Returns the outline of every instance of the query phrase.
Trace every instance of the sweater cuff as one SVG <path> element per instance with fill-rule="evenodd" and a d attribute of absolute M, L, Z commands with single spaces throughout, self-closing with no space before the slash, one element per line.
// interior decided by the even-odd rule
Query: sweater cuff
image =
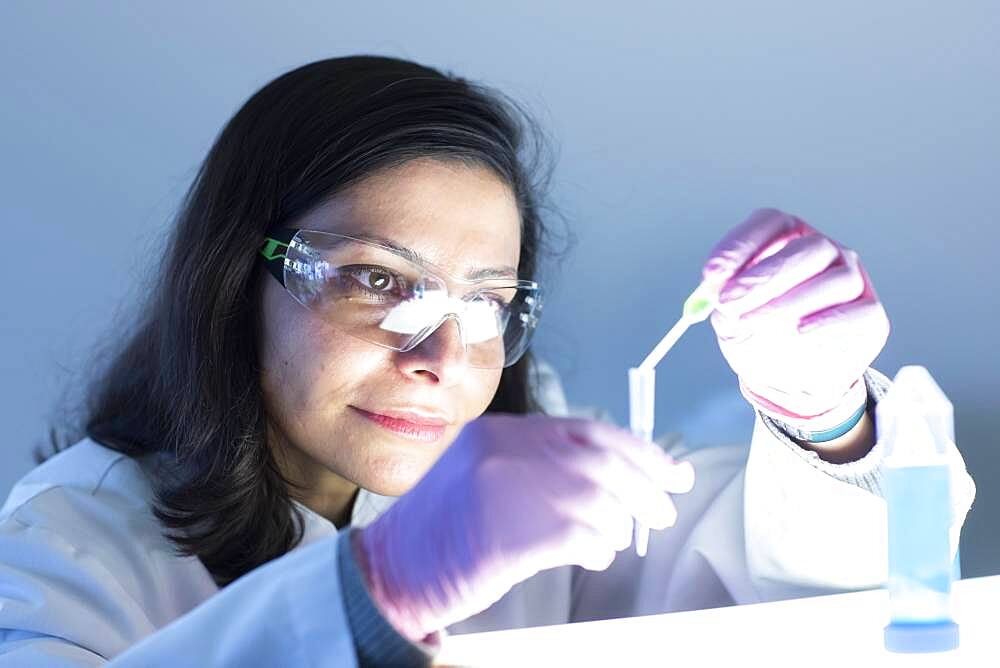
<path fill-rule="evenodd" d="M 399 633 L 378 610 L 367 589 L 360 569 L 354 557 L 350 537 L 351 529 L 343 529 L 338 536 L 338 568 L 348 621 L 351 629 L 359 665 L 363 668 L 370 666 L 429 666 L 438 647 L 430 643 L 413 643 Z"/>
<path fill-rule="evenodd" d="M 836 479 L 869 491 L 882 498 L 882 465 L 884 458 L 884 448 L 877 438 L 874 446 L 862 459 L 841 464 L 836 464 L 825 461 L 815 452 L 802 447 L 774 420 L 758 410 L 758 416 L 771 433 L 782 443 L 809 464 Z M 867 392 L 869 409 L 874 416 L 874 407 L 888 391 L 892 381 L 876 370 L 870 368 L 863 374 Z"/>

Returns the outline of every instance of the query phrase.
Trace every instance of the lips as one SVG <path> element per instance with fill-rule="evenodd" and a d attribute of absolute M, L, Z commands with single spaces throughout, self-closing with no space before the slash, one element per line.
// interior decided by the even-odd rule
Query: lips
<path fill-rule="evenodd" d="M 387 410 L 380 409 L 373 411 L 366 411 L 376 415 L 380 415 L 422 426 L 435 427 L 444 426 L 448 424 L 448 420 L 442 416 L 429 414 L 422 412 L 399 410 L 385 409 Z"/>
<path fill-rule="evenodd" d="M 393 409 L 380 409 L 376 412 L 352 406 L 350 407 L 370 421 L 394 433 L 417 440 L 430 442 L 439 439 L 450 422 L 442 417 L 409 411 Z"/>

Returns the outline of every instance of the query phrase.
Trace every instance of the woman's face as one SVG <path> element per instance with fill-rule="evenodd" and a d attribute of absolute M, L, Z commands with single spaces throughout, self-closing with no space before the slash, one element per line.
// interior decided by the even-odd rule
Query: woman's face
<path fill-rule="evenodd" d="M 306 495 L 337 496 L 360 486 L 377 493 L 397 496 L 408 490 L 432 465 L 467 422 L 482 414 L 495 394 L 502 370 L 467 367 L 457 325 L 451 318 L 413 350 L 403 353 L 374 345 L 340 331 L 298 302 L 276 281 L 267 276 L 263 282 L 261 349 L 262 383 L 271 441 L 289 477 L 307 487 Z M 479 268 L 518 267 L 520 243 L 520 218 L 512 191 L 488 169 L 441 161 L 419 160 L 370 176 L 294 223 L 294 227 L 345 234 L 365 233 L 382 237 L 413 250 L 452 276 L 463 276 Z M 442 418 L 444 427 L 410 433 L 398 423 L 378 419 L 387 413 Z"/>

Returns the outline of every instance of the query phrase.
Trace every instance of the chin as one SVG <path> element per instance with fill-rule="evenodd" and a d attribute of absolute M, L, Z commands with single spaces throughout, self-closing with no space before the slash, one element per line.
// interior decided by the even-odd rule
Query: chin
<path fill-rule="evenodd" d="M 369 491 L 380 495 L 397 497 L 401 496 L 411 489 L 426 473 L 437 459 L 416 458 L 403 456 L 386 456 L 373 463 L 362 486 Z"/>

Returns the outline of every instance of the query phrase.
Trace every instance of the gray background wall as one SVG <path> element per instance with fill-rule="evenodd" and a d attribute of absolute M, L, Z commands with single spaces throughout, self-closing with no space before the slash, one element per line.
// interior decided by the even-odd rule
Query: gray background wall
<path fill-rule="evenodd" d="M 638 362 L 670 324 L 713 242 L 757 206 L 774 206 L 799 214 L 832 237 L 860 251 L 893 322 L 894 332 L 876 366 L 891 375 L 905 362 L 928 365 L 955 404 L 959 444 L 980 487 L 963 538 L 965 574 L 1000 573 L 999 494 L 993 480 L 1000 471 L 996 334 L 1000 326 L 994 258 L 1000 248 L 998 178 L 1000 163 L 1000 3 L 915 1 L 582 3 L 563 2 L 282 3 L 257 2 L 83 3 L 8 1 L 0 5 L 0 223 L 3 227 L 0 416 L 5 432 L 0 450 L 0 496 L 30 465 L 30 448 L 43 438 L 61 393 L 78 387 L 91 349 L 113 333 L 115 315 L 135 296 L 167 221 L 219 128 L 254 90 L 287 69 L 323 57 L 367 51 L 408 57 L 499 86 L 534 110 L 561 148 L 552 197 L 580 242 L 553 278 L 539 349 L 562 374 L 572 403 L 606 408 L 626 421 L 626 368 Z M 747 438 L 751 421 L 707 325 L 690 333 L 659 368 L 658 428 L 684 430 L 695 443 Z"/>

